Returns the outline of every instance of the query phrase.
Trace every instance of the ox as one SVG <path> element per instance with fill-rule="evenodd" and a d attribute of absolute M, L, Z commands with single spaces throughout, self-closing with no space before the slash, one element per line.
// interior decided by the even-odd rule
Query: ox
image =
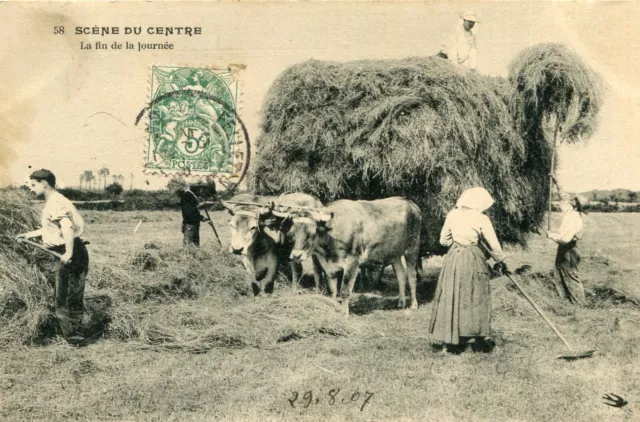
<path fill-rule="evenodd" d="M 411 309 L 417 308 L 416 289 L 417 271 L 419 256 L 421 221 L 421 212 L 414 202 L 399 197 L 395 197 L 372 201 L 361 201 L 341 200 L 330 203 L 321 212 L 273 213 L 283 219 L 282 228 L 289 231 L 294 236 L 294 246 L 290 256 L 293 261 L 305 260 L 309 255 L 316 256 L 328 278 L 328 283 L 333 299 L 337 293 L 337 275 L 343 271 L 341 295 L 347 315 L 349 300 L 360 265 L 371 262 L 378 262 L 384 265 L 392 264 L 399 284 L 399 307 L 404 308 L 406 304 L 405 291 L 408 275 L 411 297 Z M 406 263 L 406 270 L 402 263 L 403 256 Z"/>
<path fill-rule="evenodd" d="M 263 208 L 244 205 L 235 205 L 224 202 L 222 203 L 232 216 L 230 221 L 231 233 L 230 252 L 240 256 L 249 276 L 254 295 L 273 291 L 275 277 L 281 263 L 289 262 L 289 256 L 293 246 L 293 238 L 281 232 L 274 222 L 269 207 L 272 203 L 278 206 L 295 206 L 321 208 L 322 204 L 318 199 L 310 195 L 299 193 L 283 194 L 279 197 L 263 197 L 246 194 L 238 195 L 231 199 L 232 202 L 247 202 L 263 204 Z M 298 261 L 291 261 L 292 287 L 296 290 L 302 271 L 302 264 Z M 321 277 L 320 266 L 316 258 L 313 258 L 315 288 L 319 290 Z"/>

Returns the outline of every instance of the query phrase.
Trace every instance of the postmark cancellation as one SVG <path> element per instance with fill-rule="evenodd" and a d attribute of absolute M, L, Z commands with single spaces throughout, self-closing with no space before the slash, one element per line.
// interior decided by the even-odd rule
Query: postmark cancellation
<path fill-rule="evenodd" d="M 239 82 L 231 69 L 216 69 L 180 66 L 153 66 L 151 70 L 150 91 L 150 101 L 148 111 L 148 141 L 146 146 L 145 171 L 150 173 L 217 175 L 226 179 L 241 177 L 246 163 L 249 145 L 237 114 L 239 93 Z"/>

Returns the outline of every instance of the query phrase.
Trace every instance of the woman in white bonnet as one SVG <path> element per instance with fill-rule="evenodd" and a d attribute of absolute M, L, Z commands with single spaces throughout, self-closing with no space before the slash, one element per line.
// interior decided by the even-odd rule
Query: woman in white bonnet
<path fill-rule="evenodd" d="M 490 219 L 484 212 L 493 205 L 494 201 L 489 193 L 482 187 L 474 187 L 463 192 L 458 201 L 455 208 L 448 213 L 440 237 L 440 243 L 450 248 L 444 259 L 434 297 L 432 314 L 429 331 L 435 343 L 444 343 L 446 351 L 452 345 L 465 345 L 476 342 L 482 343 L 491 337 L 491 304 L 488 268 L 485 255 L 478 245 L 483 238 L 488 244 L 497 263 L 495 269 L 500 272 L 506 272 L 506 266 L 503 261 L 504 255 Z"/>

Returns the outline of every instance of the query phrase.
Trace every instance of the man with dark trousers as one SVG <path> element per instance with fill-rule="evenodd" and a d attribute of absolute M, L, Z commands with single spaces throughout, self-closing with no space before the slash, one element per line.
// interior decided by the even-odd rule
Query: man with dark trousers
<path fill-rule="evenodd" d="M 56 177 L 50 170 L 42 169 L 34 172 L 30 175 L 29 188 L 39 197 L 44 197 L 45 201 L 41 218 L 41 228 L 36 230 L 18 235 L 18 239 L 42 238 L 42 243 L 47 248 L 62 255 L 55 265 L 55 312 L 65 340 L 71 345 L 79 345 L 85 341 L 82 329 L 82 320 L 84 312 L 84 297 L 85 281 L 89 265 L 89 258 L 87 248 L 80 237 L 83 233 L 85 228 L 84 222 L 73 203 L 56 190 Z"/>
<path fill-rule="evenodd" d="M 191 185 L 184 189 L 180 196 L 180 204 L 182 212 L 183 222 L 182 221 L 183 243 L 185 245 L 191 245 L 200 246 L 200 240 L 199 233 L 200 227 L 200 223 L 208 221 L 208 219 L 200 214 L 199 208 L 201 207 L 200 200 L 194 191 L 194 190 L 198 192 L 203 186 L 198 184 L 196 185 Z"/>

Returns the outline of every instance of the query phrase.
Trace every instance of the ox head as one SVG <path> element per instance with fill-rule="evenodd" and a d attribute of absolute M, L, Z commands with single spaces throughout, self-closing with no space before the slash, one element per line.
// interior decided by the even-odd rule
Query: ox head
<path fill-rule="evenodd" d="M 322 213 L 303 211 L 305 212 L 284 213 L 273 211 L 273 214 L 280 219 L 280 230 L 286 233 L 293 241 L 293 248 L 290 257 L 291 260 L 298 262 L 302 261 L 308 258 L 316 249 L 319 239 L 327 233 L 330 229 L 328 224 L 333 217 L 333 213 Z"/>
<path fill-rule="evenodd" d="M 231 215 L 229 223 L 231 230 L 231 239 L 229 251 L 237 255 L 248 254 L 261 231 L 265 226 L 265 219 L 272 211 L 266 206 L 260 209 L 248 209 L 244 207 L 235 208 L 230 204 L 223 202 L 224 206 Z"/>

